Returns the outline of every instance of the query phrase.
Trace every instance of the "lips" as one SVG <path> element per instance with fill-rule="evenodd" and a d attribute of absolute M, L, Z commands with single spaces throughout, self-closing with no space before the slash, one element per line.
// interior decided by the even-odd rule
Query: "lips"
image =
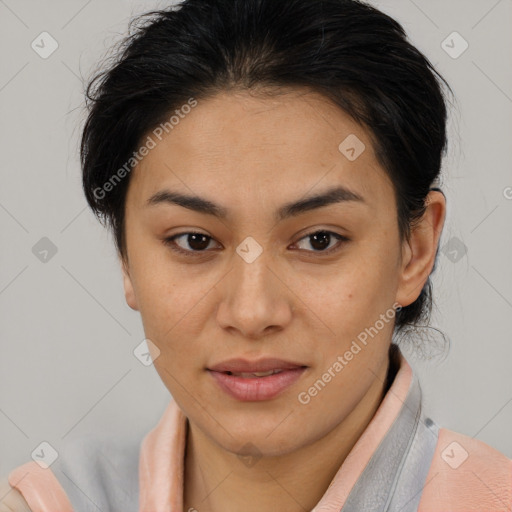
<path fill-rule="evenodd" d="M 206 369 L 221 390 L 233 398 L 240 401 L 261 401 L 273 399 L 290 387 L 302 376 L 308 367 L 300 363 L 276 358 L 266 358 L 253 361 L 239 358 L 225 361 Z"/>
<path fill-rule="evenodd" d="M 241 376 L 231 375 L 227 372 L 223 372 L 208 370 L 208 372 L 221 390 L 231 397 L 239 401 L 261 401 L 274 399 L 283 393 L 295 383 L 307 371 L 307 367 L 294 367 L 294 368 L 282 370 L 268 376 L 252 376 L 247 378 Z"/>
<path fill-rule="evenodd" d="M 232 371 L 222 372 L 228 374 L 226 375 L 231 375 L 240 377 L 249 378 L 264 377 L 275 374 L 280 373 L 284 371 L 283 369 L 274 369 L 276 370 L 271 370 L 264 372 L 265 371 L 257 372 L 230 372 Z"/>
<path fill-rule="evenodd" d="M 208 368 L 209 370 L 241 376 L 252 376 L 256 377 L 278 372 L 288 370 L 308 367 L 302 363 L 289 361 L 276 358 L 268 358 L 252 361 L 240 358 L 235 359 L 231 359 L 215 365 Z M 258 375 L 260 373 L 263 375 Z"/>

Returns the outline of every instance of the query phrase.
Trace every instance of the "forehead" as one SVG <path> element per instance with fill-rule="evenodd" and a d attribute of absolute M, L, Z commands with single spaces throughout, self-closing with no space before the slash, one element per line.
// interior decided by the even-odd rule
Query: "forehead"
<path fill-rule="evenodd" d="M 338 107 L 318 93 L 296 89 L 276 96 L 262 96 L 243 91 L 223 92 L 204 100 L 197 99 L 197 105 L 186 114 L 181 115 L 178 123 L 157 137 L 151 132 L 147 135 L 154 140 L 154 146 L 132 172 L 127 201 L 142 207 L 149 197 L 165 187 L 210 196 L 230 197 L 230 202 L 236 204 L 237 190 L 245 201 L 250 194 L 257 200 L 269 195 L 284 203 L 287 195 L 293 200 L 316 188 L 324 189 L 335 184 L 340 184 L 357 191 L 374 202 L 387 193 L 392 193 L 391 183 L 376 159 L 368 132 Z"/>

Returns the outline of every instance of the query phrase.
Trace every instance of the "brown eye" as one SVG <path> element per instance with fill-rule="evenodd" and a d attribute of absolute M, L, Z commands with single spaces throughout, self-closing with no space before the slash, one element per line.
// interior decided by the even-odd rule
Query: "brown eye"
<path fill-rule="evenodd" d="M 333 232 L 325 230 L 318 231 L 312 232 L 304 236 L 301 240 L 305 240 L 309 239 L 309 242 L 314 251 L 306 251 L 309 252 L 319 252 L 329 254 L 338 250 L 339 250 L 344 243 L 349 241 L 349 239 L 343 236 Z M 333 241 L 335 241 L 338 240 L 338 245 L 333 247 L 329 247 Z"/>
<path fill-rule="evenodd" d="M 211 237 L 202 233 L 192 232 L 188 232 L 175 235 L 164 239 L 164 244 L 169 246 L 174 250 L 178 252 L 188 254 L 193 256 L 196 253 L 205 252 L 211 240 L 213 240 Z M 179 239 L 183 239 L 182 246 L 174 241 Z"/>

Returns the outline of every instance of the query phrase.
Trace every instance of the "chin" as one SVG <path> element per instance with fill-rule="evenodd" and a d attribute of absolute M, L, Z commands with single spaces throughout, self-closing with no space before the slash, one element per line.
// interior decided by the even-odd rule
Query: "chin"
<path fill-rule="evenodd" d="M 221 435 L 221 439 L 217 438 L 217 443 L 226 450 L 241 457 L 245 456 L 252 457 L 268 457 L 281 456 L 296 450 L 302 444 L 295 432 L 291 432 L 284 428 L 278 433 L 279 427 L 276 428 L 264 429 L 253 422 L 244 429 L 238 430 L 230 430 L 231 436 L 222 429 Z"/>

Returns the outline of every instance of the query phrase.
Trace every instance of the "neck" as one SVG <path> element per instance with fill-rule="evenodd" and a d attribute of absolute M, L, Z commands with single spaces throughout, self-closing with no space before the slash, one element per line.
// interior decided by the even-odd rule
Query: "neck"
<path fill-rule="evenodd" d="M 344 420 L 325 436 L 292 452 L 279 456 L 267 457 L 263 456 L 254 464 L 244 463 L 236 453 L 229 452 L 214 442 L 189 421 L 185 456 L 183 511 L 218 512 L 249 512 L 265 510 L 285 510 L 289 512 L 300 512 L 313 509 L 320 500 L 343 462 L 372 419 L 388 388 L 392 368 L 388 364 L 383 367 L 364 397 Z"/>

